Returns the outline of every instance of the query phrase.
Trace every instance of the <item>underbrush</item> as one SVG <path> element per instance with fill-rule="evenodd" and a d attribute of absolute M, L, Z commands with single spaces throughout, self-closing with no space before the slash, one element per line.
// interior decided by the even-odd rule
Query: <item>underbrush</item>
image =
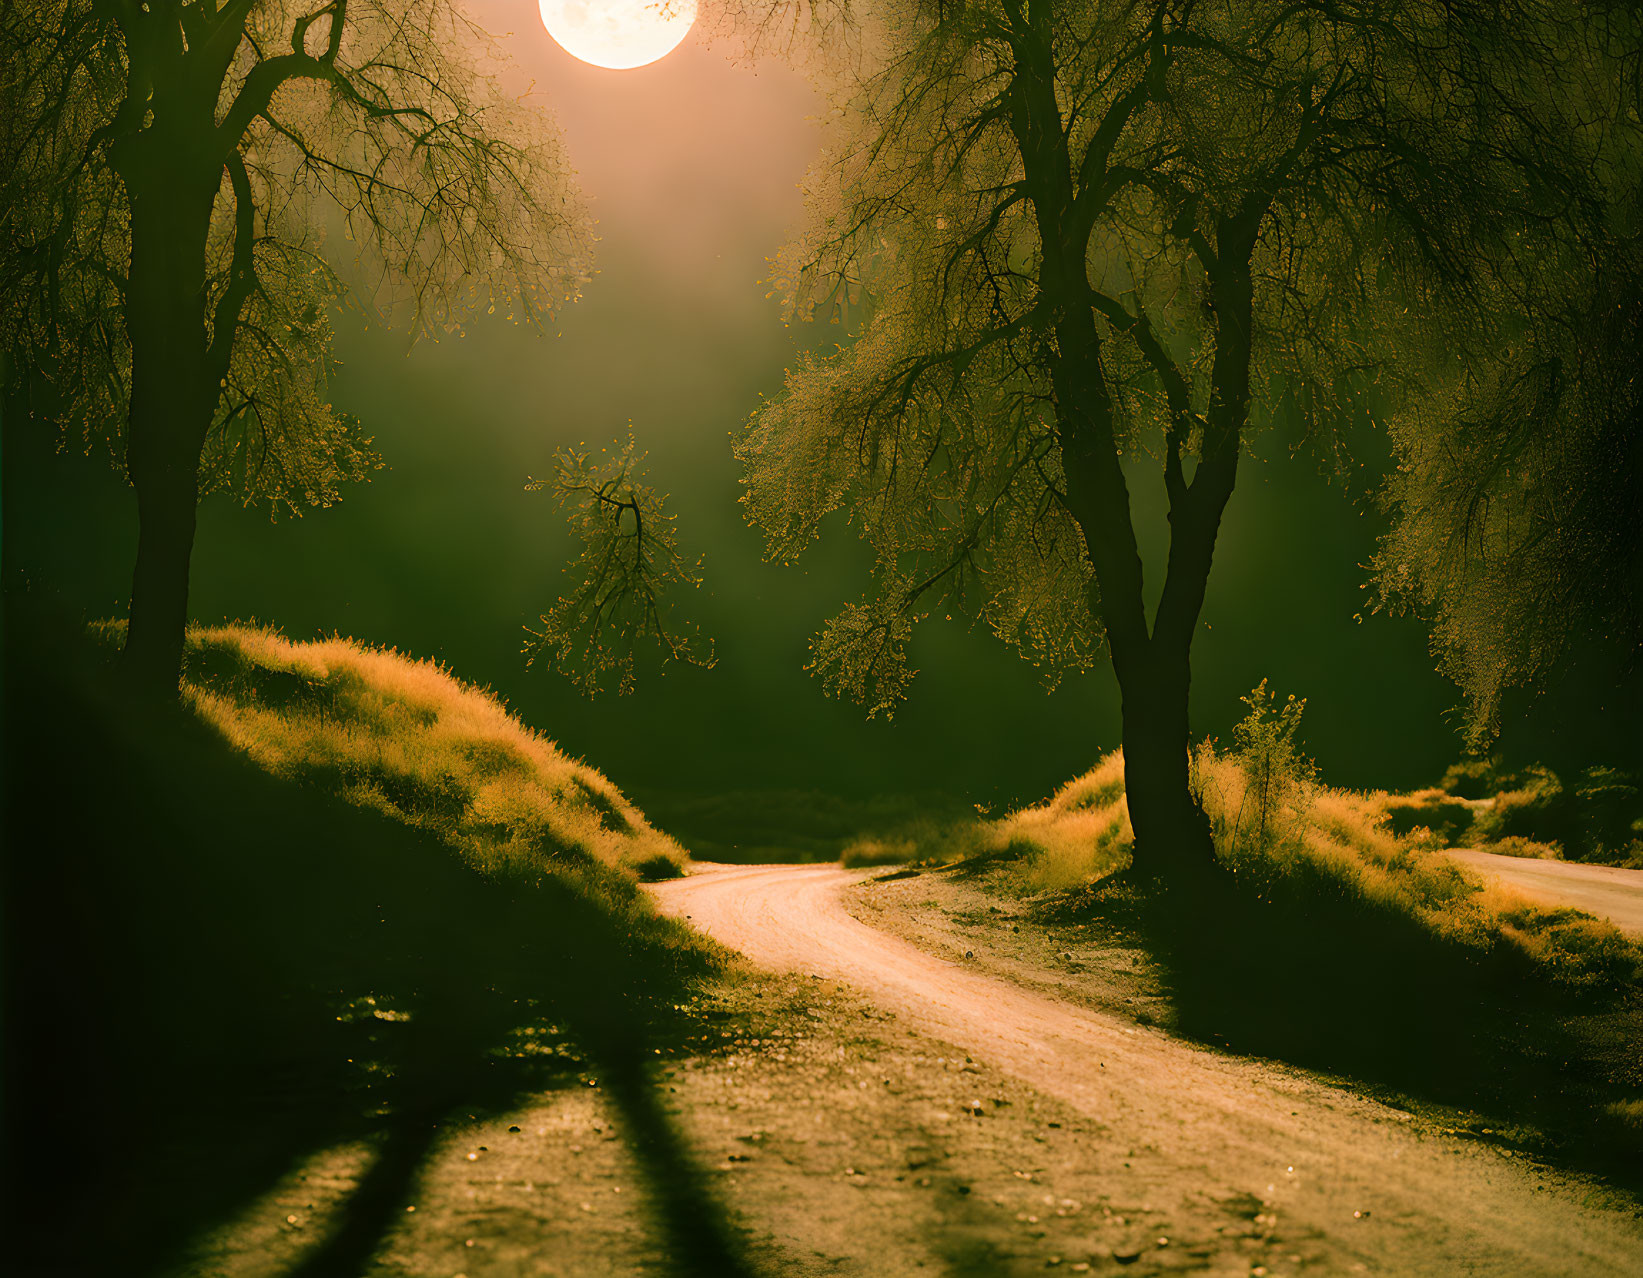
<path fill-rule="evenodd" d="M 1633 775 L 1609 766 L 1589 766 L 1568 781 L 1539 763 L 1515 770 L 1496 760 L 1471 760 L 1451 767 L 1438 786 L 1408 794 L 1384 796 L 1384 807 L 1394 833 L 1411 833 L 1423 827 L 1443 846 L 1469 846 L 1493 853 L 1643 868 L 1643 793 Z"/>

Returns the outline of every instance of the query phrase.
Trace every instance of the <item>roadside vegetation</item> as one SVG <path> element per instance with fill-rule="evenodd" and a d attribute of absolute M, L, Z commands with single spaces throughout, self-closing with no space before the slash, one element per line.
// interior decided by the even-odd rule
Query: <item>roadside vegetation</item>
<path fill-rule="evenodd" d="M 1588 766 L 1568 780 L 1540 764 L 1512 770 L 1497 759 L 1471 761 L 1451 767 L 1437 786 L 1405 795 L 1388 797 L 1385 806 L 1392 828 L 1400 833 L 1423 829 L 1444 846 L 1469 846 L 1500 854 L 1557 859 L 1643 869 L 1643 793 L 1636 776 L 1608 765 Z"/>
<path fill-rule="evenodd" d="M 1103 937 L 1101 945 L 1140 949 L 1156 960 L 1172 1027 L 1210 1043 L 1342 1074 L 1401 1095 L 1479 1111 L 1493 1137 L 1624 1177 L 1634 1177 L 1642 1134 L 1643 1070 L 1634 1047 L 1643 1035 L 1643 947 L 1608 923 L 1572 909 L 1546 907 L 1503 885 L 1473 876 L 1443 854 L 1456 828 L 1409 817 L 1409 808 L 1464 811 L 1467 824 L 1514 837 L 1523 812 L 1591 813 L 1546 783 L 1455 769 L 1437 797 L 1349 791 L 1323 784 L 1300 742 L 1304 701 L 1275 698 L 1263 684 L 1246 698 L 1248 713 L 1226 745 L 1202 741 L 1192 754 L 1191 782 L 1214 839 L 1215 863 L 1198 878 L 1160 879 L 1134 872 L 1122 753 L 1113 752 L 1043 802 L 958 832 L 943 830 L 902 857 L 912 873 L 948 872 L 1014 901 L 1008 915 L 1049 931 Z M 1473 788 L 1502 785 L 1493 804 Z"/>
<path fill-rule="evenodd" d="M 1249 711 L 1227 748 L 1206 740 L 1195 748 L 1191 773 L 1194 790 L 1210 824 L 1219 867 L 1264 899 L 1286 884 L 1402 917 L 1433 937 L 1481 956 L 1510 951 L 1561 984 L 1580 986 L 1634 980 L 1643 952 L 1609 923 L 1566 908 L 1545 908 L 1507 886 L 1481 881 L 1441 855 L 1477 830 L 1476 846 L 1519 854 L 1529 843 L 1521 832 L 1594 828 L 1599 810 L 1615 829 L 1624 807 L 1613 799 L 1637 792 L 1616 782 L 1602 792 L 1612 807 L 1600 810 L 1585 790 L 1565 791 L 1545 768 L 1516 776 L 1489 771 L 1490 782 L 1504 787 L 1490 800 L 1459 795 L 1483 769 L 1452 768 L 1443 788 L 1406 796 L 1347 790 L 1322 784 L 1298 740 L 1304 701 L 1278 701 L 1263 683 L 1245 699 Z M 1007 866 L 998 883 L 1017 895 L 1085 890 L 1130 866 L 1133 836 L 1126 800 L 1122 751 L 1114 751 L 1045 800 L 968 831 L 934 830 L 927 842 L 867 840 L 847 852 L 846 864 L 998 862 Z"/>

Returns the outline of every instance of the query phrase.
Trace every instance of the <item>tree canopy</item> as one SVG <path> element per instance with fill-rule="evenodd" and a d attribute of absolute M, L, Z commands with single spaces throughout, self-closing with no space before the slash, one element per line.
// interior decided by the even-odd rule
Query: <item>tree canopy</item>
<path fill-rule="evenodd" d="M 210 362 L 222 385 L 201 459 L 200 486 L 294 509 L 333 500 L 342 481 L 363 476 L 377 461 L 359 424 L 331 409 L 327 395 L 331 314 L 345 297 L 424 332 L 461 324 L 463 316 L 501 305 L 525 321 L 576 293 L 587 251 L 587 234 L 558 137 L 545 115 L 504 92 L 500 56 L 488 37 L 447 0 L 230 1 L 32 0 L 7 5 L 0 23 L 0 271 L 0 342 L 40 377 L 33 401 L 90 438 L 119 439 L 125 430 L 133 371 L 127 313 L 134 186 L 144 181 L 144 147 L 180 147 L 213 176 L 204 301 Z"/>
<path fill-rule="evenodd" d="M 1399 416 L 1468 361 L 1497 353 L 1503 334 L 1500 299 L 1532 300 L 1540 256 L 1577 254 L 1599 198 L 1588 177 L 1595 142 L 1581 96 L 1548 95 L 1564 60 L 1595 79 L 1600 59 L 1561 6 L 1539 4 L 1081 2 L 1014 0 L 932 4 L 893 4 L 840 98 L 831 148 L 811 179 L 807 230 L 780 255 L 776 281 L 794 318 L 838 320 L 850 334 L 838 351 L 802 359 L 741 439 L 748 511 L 779 560 L 796 556 L 835 512 L 851 518 L 876 552 L 872 591 L 832 618 L 815 642 L 812 666 L 832 688 L 888 713 L 906 693 L 908 634 L 933 607 L 966 607 L 1053 678 L 1110 652 L 1123 690 L 1132 813 L 1147 791 L 1133 774 L 1137 747 L 1156 755 L 1182 805 L 1189 659 L 1219 526 L 1250 430 L 1288 413 L 1325 445 L 1352 412 Z M 1129 488 L 1151 469 L 1167 492 L 1171 539 L 1156 608 L 1149 610 Z"/>

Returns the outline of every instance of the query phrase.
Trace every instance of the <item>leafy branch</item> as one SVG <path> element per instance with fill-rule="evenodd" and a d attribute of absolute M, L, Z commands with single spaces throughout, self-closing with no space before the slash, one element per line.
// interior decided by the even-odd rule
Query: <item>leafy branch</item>
<path fill-rule="evenodd" d="M 680 589 L 701 587 L 700 560 L 690 562 L 679 552 L 673 515 L 664 511 L 665 497 L 647 483 L 643 460 L 630 435 L 625 446 L 593 456 L 575 447 L 557 451 L 553 477 L 528 480 L 527 491 L 550 491 L 580 543 L 580 553 L 563 569 L 571 586 L 539 620 L 540 629 L 527 628 L 527 665 L 547 660 L 589 697 L 605 690 L 613 678 L 619 695 L 633 691 L 636 650 L 643 644 L 655 643 L 664 660 L 711 668 L 716 661 L 712 640 L 703 640 L 694 624 L 676 619 L 671 596 Z"/>

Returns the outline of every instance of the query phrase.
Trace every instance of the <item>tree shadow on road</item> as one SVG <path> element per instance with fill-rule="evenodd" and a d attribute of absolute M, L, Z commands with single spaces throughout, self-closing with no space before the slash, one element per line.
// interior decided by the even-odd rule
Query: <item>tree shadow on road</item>
<path fill-rule="evenodd" d="M 133 703 L 75 625 L 7 596 L 4 792 L 5 1149 L 3 1211 L 10 1273 L 63 1275 L 172 1273 L 195 1239 L 234 1217 L 315 1152 L 364 1141 L 378 1152 L 322 1242 L 299 1263 L 304 1278 L 359 1274 L 403 1211 L 446 1117 L 459 1110 L 501 1109 L 562 1082 L 589 1062 L 618 1084 L 612 1091 L 654 1191 L 655 1219 L 683 1273 L 736 1275 L 747 1271 L 738 1236 L 651 1093 L 642 1062 L 684 991 L 712 962 L 677 929 L 557 880 L 500 883 L 471 872 L 437 837 L 258 772 L 180 710 Z M 516 1026 L 551 1021 L 564 1031 L 548 1052 L 510 1053 L 503 1046 Z"/>
<path fill-rule="evenodd" d="M 1453 1121 L 1457 1135 L 1508 1145 L 1593 1172 L 1634 1190 L 1643 1189 L 1643 1133 L 1613 1107 L 1643 1094 L 1643 1004 L 1636 972 L 1626 970 L 1576 989 L 1557 982 L 1512 946 L 1481 950 L 1436 935 L 1402 910 L 1344 891 L 1339 884 L 1301 865 L 1282 877 L 1254 881 L 1217 867 L 1192 884 L 1165 888 L 1125 873 L 1059 898 L 1044 909 L 1052 919 L 1092 921 L 1138 945 L 1157 959 L 1178 1031 L 1235 1052 L 1279 1059 L 1359 1080 L 1392 1102 L 1429 1102 L 1463 1111 Z"/>

